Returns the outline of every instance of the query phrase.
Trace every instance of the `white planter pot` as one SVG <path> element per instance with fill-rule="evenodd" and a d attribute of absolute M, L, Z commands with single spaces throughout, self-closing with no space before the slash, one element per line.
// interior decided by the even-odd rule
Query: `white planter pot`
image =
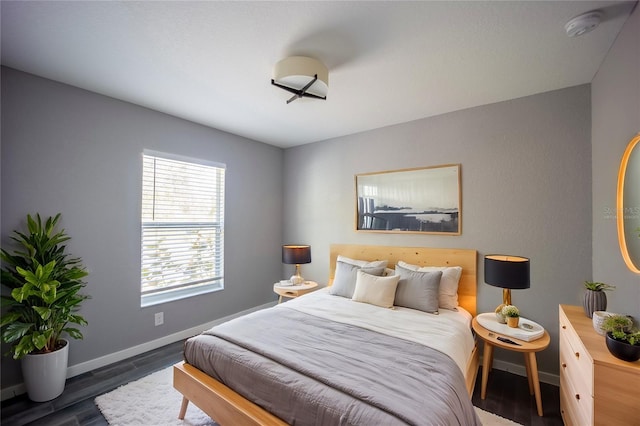
<path fill-rule="evenodd" d="M 62 339 L 65 343 L 64 347 L 54 352 L 43 354 L 30 354 L 22 358 L 21 364 L 24 383 L 29 397 L 32 401 L 41 402 L 52 400 L 59 396 L 64 390 L 66 379 L 68 361 L 69 341 Z"/>

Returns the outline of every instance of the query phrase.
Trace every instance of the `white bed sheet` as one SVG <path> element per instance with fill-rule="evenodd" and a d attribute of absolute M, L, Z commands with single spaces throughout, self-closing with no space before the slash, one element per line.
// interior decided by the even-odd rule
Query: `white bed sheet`
<path fill-rule="evenodd" d="M 350 299 L 329 294 L 325 288 L 288 301 L 275 307 L 279 309 L 294 309 L 315 316 L 339 322 L 357 326 L 388 335 L 418 343 L 430 347 L 446 354 L 454 360 L 465 375 L 468 361 L 474 348 L 474 341 L 471 329 L 471 314 L 459 306 L 457 312 L 440 308 L 439 315 L 431 314 L 408 308 L 398 307 L 391 309 L 383 308 L 365 303 L 356 302 Z"/>

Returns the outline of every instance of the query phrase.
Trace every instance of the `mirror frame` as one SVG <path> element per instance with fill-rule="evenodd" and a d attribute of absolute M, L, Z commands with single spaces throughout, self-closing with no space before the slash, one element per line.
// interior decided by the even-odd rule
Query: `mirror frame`
<path fill-rule="evenodd" d="M 640 142 L 640 133 L 636 134 L 628 144 L 621 161 L 618 176 L 617 193 L 616 210 L 618 238 L 621 253 L 627 267 L 633 272 L 640 274 L 640 270 L 638 266 L 630 256 L 626 241 L 624 229 L 624 219 L 625 215 L 624 202 L 624 195 L 625 179 L 627 172 L 627 168 L 630 157 L 636 147 Z"/>

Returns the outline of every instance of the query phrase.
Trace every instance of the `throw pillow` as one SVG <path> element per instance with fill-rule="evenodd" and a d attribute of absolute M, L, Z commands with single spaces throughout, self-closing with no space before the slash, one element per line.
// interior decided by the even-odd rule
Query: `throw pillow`
<path fill-rule="evenodd" d="M 397 287 L 394 305 L 400 306 L 436 314 L 438 313 L 439 299 L 439 289 L 442 275 L 442 271 L 428 272 L 422 272 L 410 270 L 397 265 L 396 272 L 400 279 Z"/>
<path fill-rule="evenodd" d="M 367 303 L 385 308 L 392 308 L 394 304 L 395 294 L 400 276 L 397 275 L 384 277 L 371 275 L 359 270 L 357 276 L 355 288 L 352 300 L 359 302 Z"/>
<path fill-rule="evenodd" d="M 384 267 L 380 267 L 372 268 L 368 267 L 362 268 L 358 266 L 339 261 L 336 264 L 336 268 L 333 283 L 329 289 L 330 294 L 343 297 L 352 298 L 356 284 L 357 272 L 361 270 L 369 274 L 380 276 L 384 273 Z"/>

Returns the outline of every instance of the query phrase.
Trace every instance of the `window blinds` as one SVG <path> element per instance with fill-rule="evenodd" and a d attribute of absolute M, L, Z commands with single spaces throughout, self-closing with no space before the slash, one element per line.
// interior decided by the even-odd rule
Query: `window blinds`
<path fill-rule="evenodd" d="M 142 256 L 141 271 L 143 295 L 190 287 L 197 287 L 214 283 L 222 285 L 224 266 L 224 203 L 225 165 L 212 165 L 144 153 L 143 158 L 142 210 Z"/>

